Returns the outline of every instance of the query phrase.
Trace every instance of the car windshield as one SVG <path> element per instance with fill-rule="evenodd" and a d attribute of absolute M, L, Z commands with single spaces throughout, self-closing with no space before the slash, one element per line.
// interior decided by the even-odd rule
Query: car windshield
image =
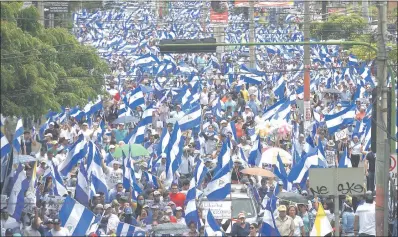
<path fill-rule="evenodd" d="M 253 204 L 253 203 L 250 199 L 246 198 L 243 198 L 239 199 L 232 199 L 233 213 L 232 213 L 233 218 L 237 218 L 239 213 L 242 212 L 244 212 L 246 216 L 246 218 L 250 218 L 255 217 L 255 210 Z"/>

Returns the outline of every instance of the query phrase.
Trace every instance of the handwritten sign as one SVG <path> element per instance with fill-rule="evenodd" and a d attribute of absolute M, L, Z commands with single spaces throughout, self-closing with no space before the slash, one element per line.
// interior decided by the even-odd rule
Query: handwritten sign
<path fill-rule="evenodd" d="M 310 168 L 309 172 L 310 186 L 311 193 L 315 196 L 344 195 L 348 195 L 352 196 L 361 195 L 365 193 L 364 182 L 364 169 L 362 168 Z"/>
<path fill-rule="evenodd" d="M 335 133 L 335 140 L 338 141 L 343 139 L 347 137 L 348 131 L 347 127 L 346 129 L 344 129 Z"/>
<path fill-rule="evenodd" d="M 330 166 L 335 166 L 335 163 L 336 155 L 335 151 L 326 150 L 325 153 L 326 158 L 325 156 L 325 158 L 330 168 Z"/>
<path fill-rule="evenodd" d="M 205 216 L 206 216 L 208 211 L 210 209 L 215 219 L 230 219 L 231 217 L 231 202 L 229 201 L 204 201 L 201 203 L 201 207 L 203 211 L 202 213 L 204 217 Z"/>

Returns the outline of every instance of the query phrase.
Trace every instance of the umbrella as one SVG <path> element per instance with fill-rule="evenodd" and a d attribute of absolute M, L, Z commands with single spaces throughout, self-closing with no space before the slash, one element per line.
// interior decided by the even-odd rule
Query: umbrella
<path fill-rule="evenodd" d="M 119 117 L 112 122 L 112 124 L 116 124 L 123 123 L 123 124 L 128 123 L 136 123 L 140 120 L 136 117 L 132 116 L 122 116 L 124 117 Z"/>
<path fill-rule="evenodd" d="M 342 92 L 336 89 L 332 88 L 330 89 L 326 89 L 322 92 L 325 93 L 338 94 L 342 94 L 340 93 Z"/>
<path fill-rule="evenodd" d="M 288 201 L 301 204 L 307 204 L 308 202 L 307 198 L 297 193 L 287 192 L 281 192 L 276 196 L 280 199 L 286 201 Z"/>
<path fill-rule="evenodd" d="M 29 155 L 18 155 L 13 158 L 13 164 L 24 163 L 28 162 L 37 161 L 37 158 L 34 157 Z"/>
<path fill-rule="evenodd" d="M 127 154 L 128 156 L 130 146 L 131 148 L 131 157 L 146 156 L 150 155 L 146 148 L 139 144 L 125 144 L 120 147 L 116 147 L 115 151 L 112 155 L 115 157 L 122 157 L 122 150 L 126 156 Z"/>
<path fill-rule="evenodd" d="M 280 148 L 274 147 L 273 147 L 264 151 L 262 154 L 261 162 L 263 163 L 270 164 L 276 164 L 277 160 L 277 155 L 279 154 L 284 164 L 291 164 L 292 162 L 292 156 L 286 151 Z"/>
<path fill-rule="evenodd" d="M 256 167 L 254 168 L 246 168 L 242 170 L 241 169 L 241 173 L 251 175 L 267 177 L 271 177 L 269 178 L 275 177 L 275 176 L 271 171 Z"/>
<path fill-rule="evenodd" d="M 171 235 L 169 234 L 176 235 L 182 235 L 190 231 L 188 227 L 186 225 L 173 223 L 163 223 L 165 224 L 160 224 L 156 226 L 153 227 L 154 234 L 157 236 L 164 235 Z"/>

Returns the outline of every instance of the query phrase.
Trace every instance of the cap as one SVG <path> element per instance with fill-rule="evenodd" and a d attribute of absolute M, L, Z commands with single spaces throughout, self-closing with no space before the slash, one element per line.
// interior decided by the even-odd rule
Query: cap
<path fill-rule="evenodd" d="M 166 156 L 166 153 L 161 153 L 161 158 L 166 158 L 167 154 Z"/>
<path fill-rule="evenodd" d="M 245 106 L 245 109 L 250 109 L 250 107 L 249 106 Z"/>
<path fill-rule="evenodd" d="M 227 121 L 226 120 L 222 120 L 221 123 L 222 124 L 223 123 L 227 123 Z"/>
<path fill-rule="evenodd" d="M 280 212 L 285 211 L 285 213 L 287 209 L 285 205 L 280 205 L 278 208 L 279 213 Z"/>
<path fill-rule="evenodd" d="M 54 122 L 50 122 L 49 125 L 55 125 L 55 123 Z"/>
<path fill-rule="evenodd" d="M 283 181 L 279 180 L 278 183 L 278 185 L 283 185 Z"/>
<path fill-rule="evenodd" d="M 154 209 L 158 209 L 159 207 L 159 205 L 155 204 L 156 205 L 152 205 L 151 208 Z"/>
<path fill-rule="evenodd" d="M 150 207 L 146 204 L 142 207 L 144 208 L 148 208 Z"/>
<path fill-rule="evenodd" d="M 166 208 L 165 212 L 168 213 L 172 213 L 173 212 L 171 208 L 172 207 L 166 207 Z"/>
<path fill-rule="evenodd" d="M 85 126 L 88 126 L 88 123 L 85 122 L 81 125 Z"/>
<path fill-rule="evenodd" d="M 154 191 L 154 195 L 161 195 L 159 191 L 155 190 L 157 191 Z"/>
<path fill-rule="evenodd" d="M 47 224 L 53 224 L 53 219 L 46 219 L 48 220 L 44 223 Z"/>
<path fill-rule="evenodd" d="M 102 204 L 98 204 L 94 207 L 99 209 L 100 207 L 100 209 L 104 209 L 104 206 Z"/>
<path fill-rule="evenodd" d="M 122 125 L 123 127 L 124 123 L 118 123 L 118 125 Z"/>
<path fill-rule="evenodd" d="M 148 164 L 145 162 L 140 165 L 143 167 L 148 168 Z"/>
<path fill-rule="evenodd" d="M 53 137 L 51 133 L 47 133 L 46 135 L 45 133 L 45 137 Z"/>
<path fill-rule="evenodd" d="M 304 134 L 301 134 L 298 136 L 303 137 L 304 137 Z"/>
<path fill-rule="evenodd" d="M 238 214 L 238 219 L 243 218 L 245 218 L 245 214 L 242 212 Z"/>
<path fill-rule="evenodd" d="M 232 161 L 235 163 L 240 163 L 241 165 L 242 161 L 239 159 L 237 158 Z"/>
<path fill-rule="evenodd" d="M 60 224 L 60 220 L 57 218 L 55 219 L 54 219 L 52 223 L 55 224 Z"/>
<path fill-rule="evenodd" d="M 176 211 L 182 211 L 182 207 L 178 206 L 177 208 L 176 206 Z"/>
<path fill-rule="evenodd" d="M 104 207 L 105 211 L 106 210 L 109 208 L 111 208 L 111 205 L 109 204 L 105 204 Z"/>
<path fill-rule="evenodd" d="M 111 149 L 115 148 L 115 145 L 111 145 L 110 144 L 109 149 Z"/>
<path fill-rule="evenodd" d="M 340 107 L 342 106 L 341 103 L 338 103 L 337 106 Z"/>
<path fill-rule="evenodd" d="M 119 203 L 116 199 L 112 201 L 112 205 L 119 205 Z"/>

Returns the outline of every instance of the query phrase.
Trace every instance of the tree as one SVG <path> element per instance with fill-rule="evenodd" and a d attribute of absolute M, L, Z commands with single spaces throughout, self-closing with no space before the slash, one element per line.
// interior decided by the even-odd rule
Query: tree
<path fill-rule="evenodd" d="M 345 15 L 335 14 L 331 14 L 326 22 L 318 22 L 312 23 L 310 27 L 311 31 L 311 36 L 320 40 L 329 40 L 331 39 L 338 40 L 342 39 L 349 40 L 356 37 L 364 32 L 367 24 L 363 18 L 357 14 L 349 14 Z"/>
<path fill-rule="evenodd" d="M 109 69 L 106 63 L 96 53 L 95 49 L 84 45 L 80 45 L 73 35 L 63 28 L 44 29 L 39 23 L 37 9 L 33 7 L 22 9 L 20 3 L 1 3 L 1 89 L 1 113 L 6 116 L 20 116 L 27 117 L 44 115 L 49 109 L 58 110 L 63 106 L 85 105 L 89 99 L 93 99 L 103 92 L 104 74 L 109 73 Z"/>

